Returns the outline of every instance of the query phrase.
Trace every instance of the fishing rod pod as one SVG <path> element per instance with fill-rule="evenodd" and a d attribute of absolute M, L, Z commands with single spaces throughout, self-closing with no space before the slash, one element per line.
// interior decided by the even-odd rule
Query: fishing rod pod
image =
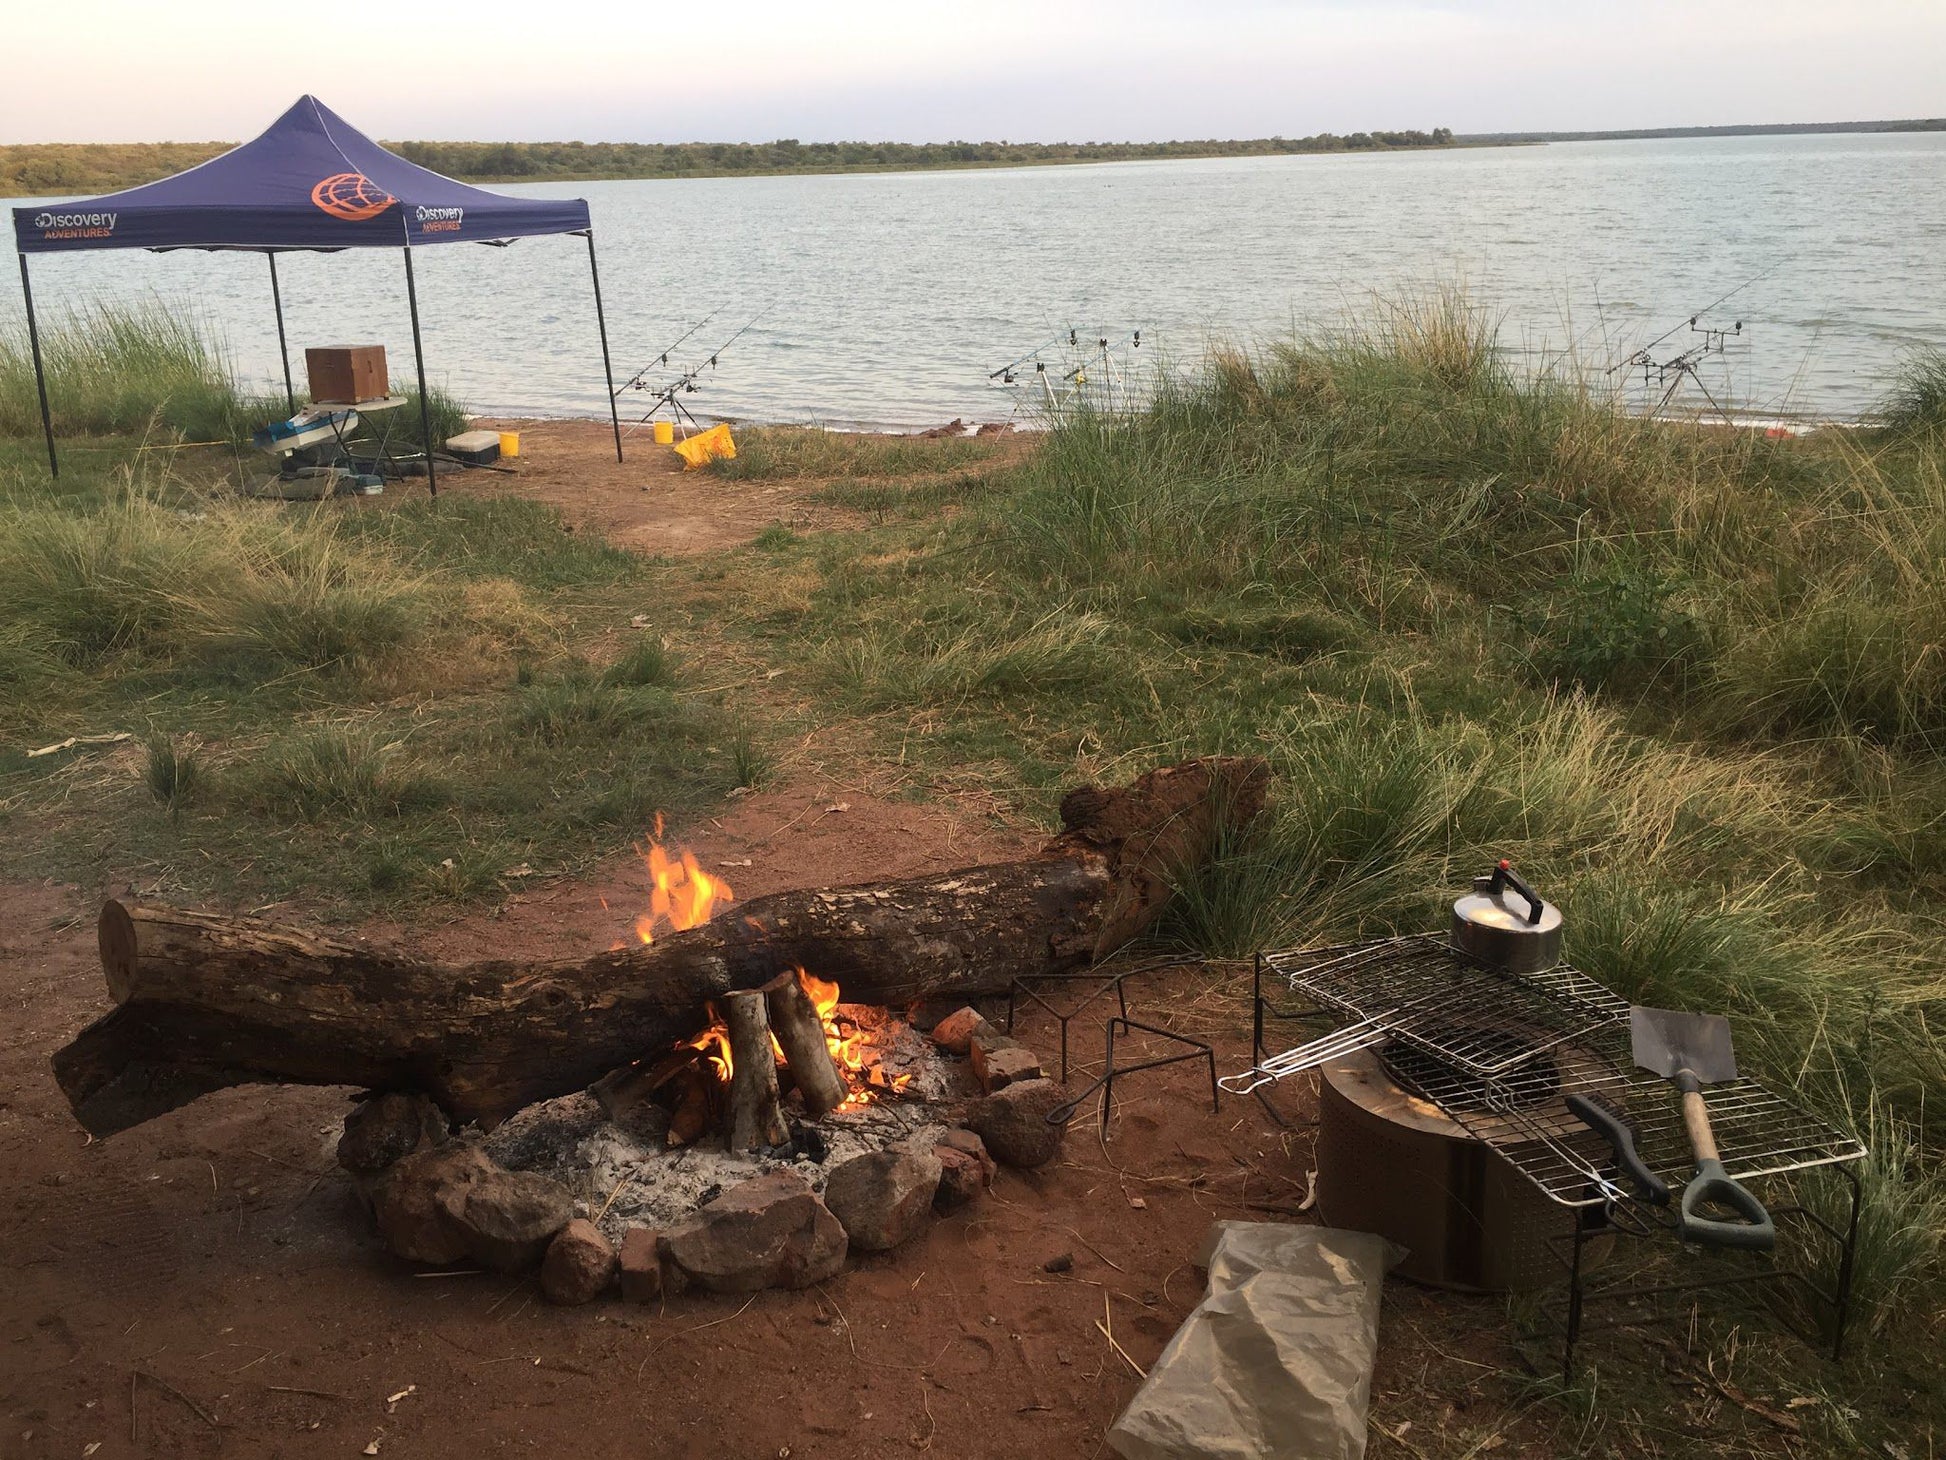
<path fill-rule="evenodd" d="M 1503 858 L 1490 876 L 1474 879 L 1472 893 L 1457 900 L 1453 905 L 1450 941 L 1454 947 L 1478 960 L 1519 975 L 1547 970 L 1560 962 L 1564 923 L 1559 907 L 1544 902 L 1512 869 L 1510 863 Z"/>

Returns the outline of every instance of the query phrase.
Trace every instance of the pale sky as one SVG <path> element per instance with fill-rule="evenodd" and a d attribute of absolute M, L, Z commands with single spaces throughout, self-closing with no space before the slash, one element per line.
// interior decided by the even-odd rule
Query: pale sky
<path fill-rule="evenodd" d="M 1894 118 L 1946 115 L 1946 0 L 1340 0 L 1200 0 L 983 0 L 976 4 L 878 0 L 720 0 L 713 4 L 492 0 L 455 4 L 336 0 L 319 7 L 276 8 L 257 0 L 8 0 L 0 141 L 236 140 L 253 135 L 307 90 L 378 138 L 502 140 L 1126 140 L 1283 135 L 1445 125 L 1463 133 Z"/>

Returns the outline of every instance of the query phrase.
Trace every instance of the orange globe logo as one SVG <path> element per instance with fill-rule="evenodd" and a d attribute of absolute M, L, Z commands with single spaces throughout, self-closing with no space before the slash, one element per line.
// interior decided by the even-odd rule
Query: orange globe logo
<path fill-rule="evenodd" d="M 310 198 L 317 207 L 331 216 L 347 221 L 363 221 L 375 217 L 396 203 L 396 199 L 382 190 L 371 180 L 358 172 L 346 172 L 324 178 L 313 187 Z"/>

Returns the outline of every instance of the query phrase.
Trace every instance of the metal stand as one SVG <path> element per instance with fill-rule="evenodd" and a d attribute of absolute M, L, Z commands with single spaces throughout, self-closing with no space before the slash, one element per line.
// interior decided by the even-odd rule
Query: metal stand
<path fill-rule="evenodd" d="M 1266 1057 L 1265 1037 L 1265 1017 L 1282 1021 L 1294 1021 L 1323 1016 L 1326 1011 L 1310 1005 L 1292 1009 L 1281 1008 L 1264 996 L 1263 977 L 1266 966 L 1265 956 L 1260 950 L 1253 959 L 1252 1029 L 1251 1062 L 1253 1066 L 1261 1065 Z M 1272 1103 L 1265 1087 L 1252 1092 L 1265 1111 L 1281 1128 L 1292 1129 L 1292 1124 Z"/>
<path fill-rule="evenodd" d="M 1055 1019 L 1059 1028 L 1060 1056 L 1060 1082 L 1066 1084 L 1069 1069 L 1068 1040 L 1070 1021 L 1112 989 L 1116 996 L 1120 1018 L 1129 1017 L 1123 981 L 1142 969 L 1132 969 L 1111 975 L 1090 972 L 1040 975 L 1032 978 L 1031 982 L 1049 982 L 1067 985 L 1098 980 L 1099 985 L 1064 1013 L 1029 987 L 1027 978 L 1014 978 L 1009 985 L 1005 1033 L 1013 1035 L 1018 999 L 1025 998 Z"/>
<path fill-rule="evenodd" d="M 1829 1313 L 1831 1359 L 1840 1360 L 1848 1323 L 1857 1232 L 1862 1200 L 1861 1182 L 1847 1165 L 1834 1167 L 1850 1187 L 1849 1215 L 1843 1231 L 1801 1204 L 1770 1208 L 1781 1234 L 1787 1221 L 1802 1223 L 1806 1235 L 1836 1245 L 1839 1261 L 1835 1288 L 1827 1290 L 1802 1268 L 1772 1262 L 1746 1270 L 1684 1281 L 1591 1287 L 1583 1250 L 1592 1237 L 1657 1241 L 1674 1239 L 1677 1229 L 1670 1211 L 1631 1200 L 1577 1211 L 1573 1232 L 1548 1239 L 1549 1248 L 1565 1270 L 1566 1292 L 1542 1304 L 1542 1311 L 1557 1321 L 1562 1337 L 1562 1382 L 1571 1380 L 1576 1347 L 1583 1333 L 1656 1322 L 1670 1316 L 1655 1299 L 1742 1287 L 1797 1285 Z M 1618 1303 L 1635 1311 L 1597 1322 L 1587 1320 L 1589 1307 Z M 1808 1342 L 1817 1343 L 1815 1334 L 1801 1334 Z"/>
<path fill-rule="evenodd" d="M 58 480 L 58 462 L 52 428 L 44 367 L 32 295 L 27 254 L 22 250 L 18 256 L 40 412 L 44 433 L 51 477 Z"/>

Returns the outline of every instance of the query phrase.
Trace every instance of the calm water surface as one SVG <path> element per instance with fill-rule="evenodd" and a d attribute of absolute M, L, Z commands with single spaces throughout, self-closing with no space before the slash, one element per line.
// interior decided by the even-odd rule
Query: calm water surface
<path fill-rule="evenodd" d="M 1335 319 L 1376 291 L 1457 278 L 1502 320 L 1502 345 L 1542 361 L 1568 351 L 1598 369 L 1754 277 L 1713 319 L 1746 326 L 1732 353 L 1706 363 L 1705 384 L 1746 409 L 1844 416 L 1868 408 L 1909 348 L 1946 346 L 1946 133 L 1590 143 L 1455 152 L 1151 162 L 999 171 L 538 185 L 506 191 L 588 197 L 594 213 L 618 380 L 627 377 L 709 312 L 720 311 L 675 356 L 691 364 L 759 315 L 688 404 L 700 413 L 771 420 L 904 426 L 1007 417 L 1015 400 L 986 375 L 1070 326 L 1125 341 L 1134 329 L 1179 361 L 1192 361 L 1211 338 L 1262 340 Z M 473 407 L 489 411 L 595 415 L 604 402 L 582 241 L 541 238 L 502 249 L 462 246 L 422 250 L 419 280 L 429 372 Z M 94 298 L 190 301 L 215 325 L 243 376 L 268 383 L 278 372 L 266 266 L 258 255 L 112 253 L 34 260 L 37 299 L 50 308 Z M 398 254 L 284 254 L 279 264 L 292 345 L 384 341 L 397 375 L 410 371 L 410 337 Z M 18 291 L 6 291 L 0 318 L 20 312 Z"/>

